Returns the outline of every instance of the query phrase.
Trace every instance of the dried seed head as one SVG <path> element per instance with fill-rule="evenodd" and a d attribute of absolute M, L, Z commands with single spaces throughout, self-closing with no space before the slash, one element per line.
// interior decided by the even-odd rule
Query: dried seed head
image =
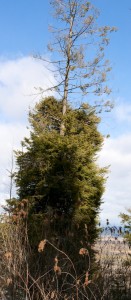
<path fill-rule="evenodd" d="M 61 275 L 61 269 L 57 264 L 54 266 L 54 270 L 56 274 L 57 273 L 59 275 Z"/>
<path fill-rule="evenodd" d="M 55 295 L 55 291 L 52 291 L 51 295 L 51 299 L 54 299 Z"/>
<path fill-rule="evenodd" d="M 10 260 L 12 257 L 12 253 L 10 252 L 6 252 L 4 255 L 7 260 Z"/>
<path fill-rule="evenodd" d="M 79 250 L 79 254 L 82 255 L 88 255 L 88 250 L 86 248 L 82 248 Z"/>
<path fill-rule="evenodd" d="M 38 248 L 38 252 L 42 252 L 44 249 L 46 244 L 46 240 L 47 239 L 43 240 L 39 243 Z"/>
<path fill-rule="evenodd" d="M 56 264 L 58 264 L 58 259 L 56 255 L 55 259 L 54 259 Z"/>
<path fill-rule="evenodd" d="M 7 278 L 7 286 L 10 286 L 8 285 L 12 284 L 12 279 L 11 278 Z"/>

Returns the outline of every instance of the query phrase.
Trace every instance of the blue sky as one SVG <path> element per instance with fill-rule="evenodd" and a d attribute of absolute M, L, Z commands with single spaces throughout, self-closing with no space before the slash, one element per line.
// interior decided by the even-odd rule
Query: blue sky
<path fill-rule="evenodd" d="M 0 6 L 0 35 L 2 42 L 0 46 L 0 51 L 1 55 L 6 54 L 4 55 L 15 56 L 21 54 L 25 55 L 29 55 L 34 52 L 43 51 L 47 43 L 48 33 L 49 9 L 49 1 L 39 1 L 33 0 L 21 1 L 13 0 L 9 1 L 5 0 L 2 0 Z"/>
<path fill-rule="evenodd" d="M 2 142 L 0 146 L 0 163 L 1 167 L 0 174 L 0 199 L 2 204 L 5 197 L 8 197 L 9 183 L 6 169 L 10 169 L 10 161 L 11 149 L 19 147 L 20 141 L 27 132 L 26 125 L 28 124 L 27 120 L 28 108 L 31 104 L 33 106 L 39 97 L 31 96 L 34 91 L 34 86 L 48 86 L 48 81 L 53 81 L 52 75 L 46 71 L 45 66 L 35 61 L 30 57 L 34 54 L 40 54 L 47 55 L 47 50 L 46 45 L 50 40 L 50 36 L 48 30 L 48 25 L 54 23 L 51 13 L 51 8 L 48 0 L 24 0 L 20 1 L 12 0 L 1 0 L 0 3 L 0 104 L 0 137 Z M 100 11 L 99 24 L 104 25 L 116 26 L 118 29 L 117 33 L 111 34 L 111 40 L 106 52 L 106 57 L 110 60 L 112 68 L 109 82 L 112 89 L 112 93 L 111 97 L 115 104 L 114 110 L 103 118 L 101 125 L 101 130 L 111 135 L 110 139 L 106 140 L 100 158 L 100 164 L 105 165 L 111 165 L 106 191 L 103 197 L 104 202 L 101 215 L 104 220 L 108 216 L 114 223 L 117 215 L 123 210 L 130 205 L 131 187 L 130 189 L 131 175 L 131 98 L 131 21 L 131 0 L 122 1 L 118 0 L 94 0 L 93 2 Z"/>
<path fill-rule="evenodd" d="M 48 0 L 28 0 L 19 1 L 13 0 L 9 1 L 5 0 L 1 0 L 0 7 L 0 37 L 1 41 L 0 46 L 0 56 L 13 58 L 20 55 L 30 55 L 36 53 L 46 53 L 46 46 L 49 40 L 48 25 L 53 22 L 53 20 L 50 12 L 51 8 Z M 107 55 L 110 59 L 113 70 L 111 75 L 113 94 L 116 95 L 120 95 L 125 98 L 126 94 L 128 99 L 131 96 L 129 87 L 130 79 L 130 73 L 131 57 L 130 53 L 131 37 L 130 31 L 131 27 L 131 5 L 130 0 L 123 1 L 115 0 L 94 0 L 93 2 L 99 9 L 101 14 L 98 22 L 104 25 L 116 26 L 118 30 L 117 34 L 112 34 L 110 45 L 107 50 Z"/>

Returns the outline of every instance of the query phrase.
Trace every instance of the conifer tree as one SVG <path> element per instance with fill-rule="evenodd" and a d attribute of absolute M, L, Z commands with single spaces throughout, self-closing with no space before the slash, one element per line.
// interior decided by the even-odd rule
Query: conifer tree
<path fill-rule="evenodd" d="M 124 225 L 125 229 L 125 233 L 124 236 L 129 244 L 130 247 L 131 245 L 131 208 L 128 208 L 126 211 L 126 213 L 122 213 L 119 215 L 121 219 L 121 221 Z"/>
<path fill-rule="evenodd" d="M 56 60 L 48 63 L 55 65 L 56 86 L 51 87 L 60 95 L 60 101 L 52 97 L 43 98 L 29 114 L 29 120 L 31 127 L 30 138 L 25 138 L 22 142 L 22 150 L 16 152 L 17 171 L 15 174 L 15 180 L 17 189 L 18 199 L 10 199 L 8 203 L 11 208 L 11 213 L 13 225 L 19 220 L 26 224 L 27 239 L 30 244 L 26 261 L 30 274 L 33 274 L 34 281 L 32 285 L 37 282 L 36 278 L 40 278 L 50 285 L 50 278 L 44 277 L 43 274 L 47 274 L 52 266 L 53 253 L 38 254 L 38 245 L 41 240 L 47 239 L 54 245 L 68 254 L 73 261 L 78 276 L 86 272 L 86 278 L 88 282 L 87 266 L 85 263 L 87 257 L 89 271 L 92 252 L 91 247 L 97 235 L 96 221 L 100 208 L 102 196 L 104 189 L 105 176 L 106 168 L 101 169 L 96 163 L 97 155 L 102 146 L 103 138 L 98 129 L 100 119 L 96 113 L 96 105 L 95 102 L 91 107 L 87 102 L 77 106 L 68 104 L 72 101 L 72 95 L 75 95 L 75 99 L 80 101 L 80 95 L 85 96 L 91 93 L 95 96 L 99 96 L 111 93 L 106 84 L 106 74 L 110 69 L 107 62 L 104 61 L 104 49 L 110 40 L 107 37 L 108 33 L 116 29 L 106 26 L 98 28 L 95 24 L 98 14 L 89 2 L 82 0 L 51 0 L 56 15 L 60 20 L 60 28 L 55 33 L 55 42 L 53 46 L 49 45 L 48 49 L 52 51 L 56 50 Z M 111 102 L 105 102 L 104 104 L 107 110 Z M 39 299 L 44 299 L 40 290 L 38 294 Z M 36 297 L 33 289 L 32 294 L 32 300 Z M 62 266 L 66 267 L 67 261 L 65 260 Z M 61 284 L 59 288 L 64 285 L 61 278 Z M 100 109 L 101 104 L 97 105 Z M 92 50 L 88 49 L 90 45 Z M 28 252 L 25 246 L 25 252 Z M 35 257 L 37 263 L 35 266 Z"/>
<path fill-rule="evenodd" d="M 53 97 L 43 98 L 36 106 L 33 112 L 29 113 L 29 120 L 32 128 L 30 138 L 25 138 L 22 144 L 24 150 L 16 152 L 18 171 L 16 174 L 16 184 L 19 198 L 18 205 L 23 198 L 27 198 L 29 202 L 29 230 L 31 242 L 36 245 L 43 236 L 50 239 L 61 247 L 70 254 L 79 253 L 80 246 L 88 248 L 93 242 L 96 236 L 96 218 L 99 212 L 104 186 L 104 180 L 105 169 L 101 169 L 97 166 L 96 161 L 97 153 L 101 149 L 103 138 L 98 129 L 98 125 L 100 121 L 96 113 L 96 107 L 101 108 L 102 102 L 95 103 L 96 97 L 105 94 L 110 94 L 110 91 L 106 84 L 106 75 L 110 68 L 104 58 L 104 51 L 109 42 L 108 34 L 116 29 L 108 26 L 101 27 L 96 24 L 98 13 L 90 3 L 84 0 L 52 0 L 51 3 L 60 26 L 54 33 L 55 41 L 47 47 L 49 50 L 56 53 L 54 61 L 48 61 L 49 67 L 53 65 L 52 71 L 55 72 L 56 84 L 50 90 L 54 90 L 61 96 L 59 101 Z M 81 96 L 88 96 L 93 93 L 92 107 L 88 104 L 84 104 L 77 106 L 68 104 L 74 99 L 81 102 Z M 104 102 L 107 111 L 110 105 L 109 101 Z M 76 254 L 76 261 L 78 261 L 78 256 Z M 87 98 L 85 103 L 89 103 Z"/>
<path fill-rule="evenodd" d="M 60 135 L 62 101 L 58 101 L 52 97 L 48 97 L 39 102 L 36 106 L 33 112 L 30 112 L 29 119 L 32 128 L 30 138 L 25 138 L 23 142 L 24 151 L 17 151 L 17 159 L 18 171 L 16 175 L 16 183 L 18 190 L 19 199 L 27 198 L 29 202 L 29 213 L 32 223 L 39 219 L 43 225 L 37 226 L 37 231 L 38 237 L 36 245 L 41 237 L 52 239 L 52 243 L 56 238 L 60 247 L 71 254 L 75 251 L 78 254 L 81 244 L 88 248 L 89 244 L 93 242 L 96 236 L 96 218 L 99 212 L 104 185 L 104 177 L 105 169 L 100 169 L 96 163 L 96 156 L 102 145 L 103 138 L 97 128 L 100 120 L 96 114 L 94 108 L 86 104 L 81 105 L 79 109 L 71 108 L 68 104 L 65 122 L 65 133 L 64 137 Z M 31 231 L 33 235 L 33 241 L 37 232 L 33 233 L 33 225 L 31 225 Z"/>

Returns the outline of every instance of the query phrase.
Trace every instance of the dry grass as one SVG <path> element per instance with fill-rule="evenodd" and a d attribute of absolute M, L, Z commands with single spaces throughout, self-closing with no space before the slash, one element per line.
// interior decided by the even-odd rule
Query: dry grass
<path fill-rule="evenodd" d="M 75 265 L 68 255 L 68 254 L 62 251 L 49 241 L 47 240 L 41 240 L 35 252 L 31 248 L 29 244 L 27 226 L 26 222 L 24 222 L 25 225 L 19 221 L 17 224 L 13 224 L 10 218 L 5 217 L 5 220 L 1 221 L 0 234 L 1 243 L 0 250 L 1 255 L 0 286 L 1 300 L 49 300 L 51 299 L 58 300 L 62 299 L 67 300 L 82 300 L 86 299 L 93 300 L 93 299 L 100 300 L 125 300 L 130 299 L 131 288 L 130 265 L 131 251 L 126 243 L 121 239 L 117 239 L 110 237 L 100 237 L 94 247 L 96 254 L 96 271 L 92 273 L 92 265 L 90 261 L 90 257 L 87 248 L 79 248 L 79 256 L 85 261 L 86 267 L 86 271 L 78 277 Z M 51 264 L 47 264 L 49 260 Z"/>
<path fill-rule="evenodd" d="M 100 267 L 99 272 L 101 272 L 101 282 L 99 282 L 99 286 L 102 285 L 101 289 L 103 289 L 103 297 L 102 299 L 116 300 L 125 299 L 130 299 L 131 291 L 131 250 L 129 246 L 121 236 L 117 238 L 110 236 L 100 236 L 95 245 L 97 265 L 98 263 Z"/>

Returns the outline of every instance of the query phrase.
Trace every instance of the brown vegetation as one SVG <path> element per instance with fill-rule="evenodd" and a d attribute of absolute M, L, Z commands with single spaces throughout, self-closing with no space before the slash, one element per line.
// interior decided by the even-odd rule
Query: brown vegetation
<path fill-rule="evenodd" d="M 1 256 L 0 284 L 1 288 L 0 292 L 2 300 L 28 300 L 38 300 L 63 299 L 67 300 L 80 299 L 101 299 L 105 300 L 130 299 L 131 286 L 130 269 L 130 258 L 131 252 L 127 244 L 122 240 L 109 237 L 100 237 L 95 245 L 96 257 L 97 263 L 95 267 L 90 264 L 90 260 L 88 250 L 80 247 L 79 254 L 85 262 L 86 266 L 86 272 L 78 276 L 76 271 L 76 267 L 68 255 L 47 240 L 41 240 L 36 251 L 32 250 L 29 244 L 27 227 L 26 221 L 22 222 L 20 219 L 17 223 L 10 217 L 4 216 L 1 221 L 0 229 L 1 249 L 0 248 Z M 45 257 L 44 263 L 47 264 L 48 268 L 45 273 L 45 266 L 43 266 L 43 258 Z M 48 259 L 50 262 L 50 267 L 48 263 Z"/>

